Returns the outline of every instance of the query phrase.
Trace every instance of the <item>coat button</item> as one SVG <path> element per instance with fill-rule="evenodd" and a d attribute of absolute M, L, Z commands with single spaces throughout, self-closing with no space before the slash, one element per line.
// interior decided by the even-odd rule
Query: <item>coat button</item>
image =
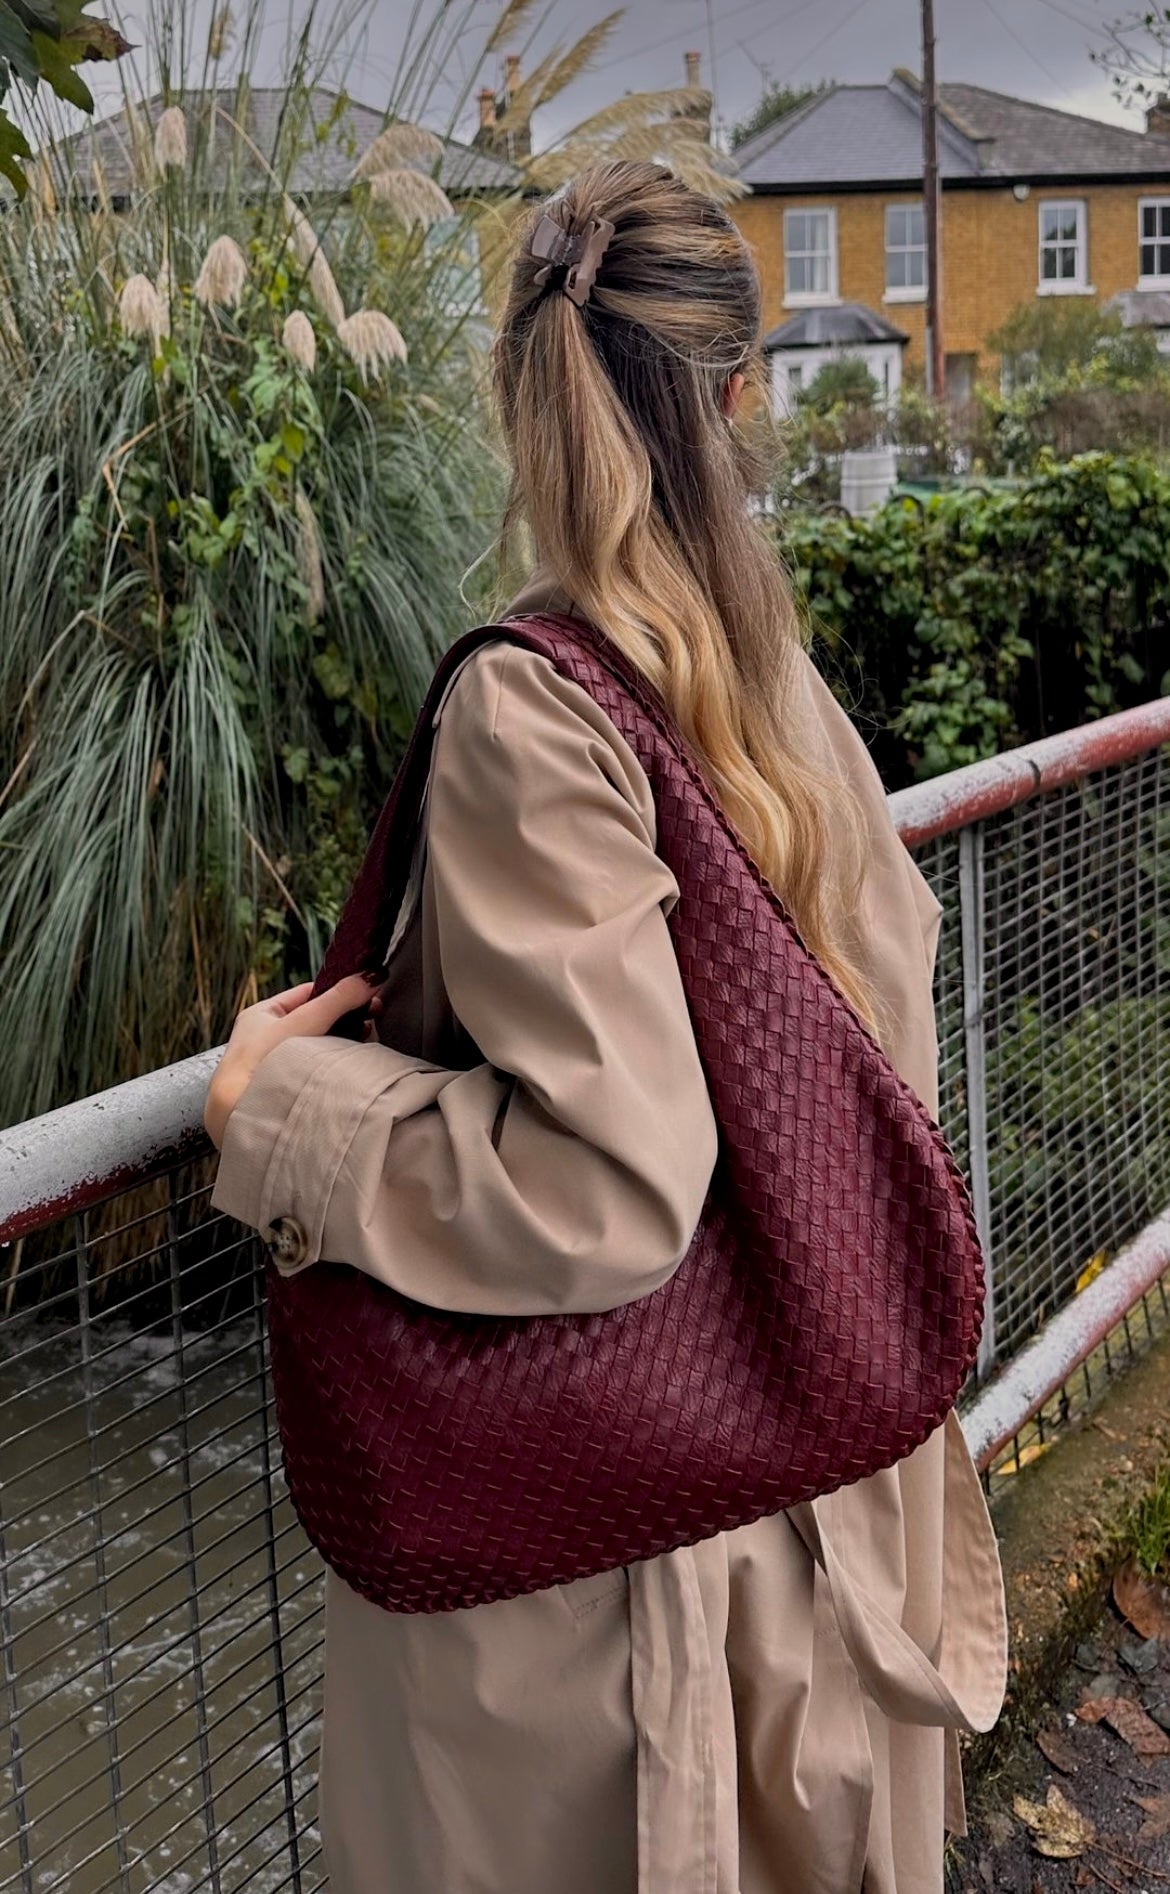
<path fill-rule="evenodd" d="M 287 1215 L 276 1218 L 261 1234 L 261 1239 L 273 1261 L 281 1268 L 292 1268 L 305 1261 L 308 1254 L 308 1237 L 303 1225 L 294 1217 Z"/>

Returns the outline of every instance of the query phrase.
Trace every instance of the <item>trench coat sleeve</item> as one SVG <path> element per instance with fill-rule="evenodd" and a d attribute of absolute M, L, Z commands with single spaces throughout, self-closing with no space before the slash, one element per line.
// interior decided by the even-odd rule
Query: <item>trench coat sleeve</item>
<path fill-rule="evenodd" d="M 543 657 L 500 641 L 481 648 L 454 678 L 436 733 L 428 798 L 427 867 L 443 978 L 453 1010 L 483 1058 L 468 1069 L 451 1070 L 385 1045 L 300 1036 L 280 1042 L 262 1060 L 229 1118 L 211 1203 L 259 1229 L 280 1216 L 296 1217 L 307 1234 L 307 1253 L 288 1273 L 322 1259 L 353 1264 L 415 1300 L 444 1310 L 515 1315 L 606 1310 L 648 1294 L 667 1279 L 690 1247 L 717 1155 L 717 1131 L 666 916 L 680 894 L 674 874 L 656 854 L 653 799 L 642 767 L 601 708 Z"/>

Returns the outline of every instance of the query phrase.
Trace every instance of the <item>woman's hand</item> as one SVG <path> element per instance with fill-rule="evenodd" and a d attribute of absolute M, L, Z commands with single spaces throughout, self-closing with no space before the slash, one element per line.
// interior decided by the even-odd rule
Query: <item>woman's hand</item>
<path fill-rule="evenodd" d="M 310 998 L 313 982 L 306 982 L 243 1009 L 237 1017 L 223 1055 L 210 1083 L 204 1110 L 204 1125 L 217 1149 L 221 1148 L 228 1118 L 260 1062 L 275 1045 L 292 1036 L 322 1036 L 344 1015 L 369 1003 L 375 989 L 363 974 L 348 975 L 316 998 Z"/>

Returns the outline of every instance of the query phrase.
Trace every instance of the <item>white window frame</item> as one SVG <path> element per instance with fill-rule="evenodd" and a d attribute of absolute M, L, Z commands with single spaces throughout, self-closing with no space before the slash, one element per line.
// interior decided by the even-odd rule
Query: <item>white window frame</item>
<path fill-rule="evenodd" d="M 829 306 L 840 302 L 839 289 L 837 220 L 836 207 L 819 204 L 792 206 L 785 208 L 783 226 L 785 307 L 804 307 Z M 788 235 L 791 217 L 824 216 L 828 223 L 828 272 L 829 286 L 826 292 L 795 291 L 789 290 L 789 242 Z M 821 252 L 800 251 L 801 256 L 820 255 Z"/>
<path fill-rule="evenodd" d="M 885 263 L 886 283 L 883 299 L 887 304 L 925 302 L 927 293 L 926 278 L 926 246 L 925 207 L 921 200 L 910 203 L 887 204 L 885 208 Z M 923 257 L 923 270 L 924 280 L 921 286 L 891 286 L 889 282 L 889 260 L 892 249 L 900 253 L 909 255 L 920 250 Z M 917 210 L 923 213 L 923 243 L 919 245 L 890 245 L 890 221 L 893 213 Z"/>
<path fill-rule="evenodd" d="M 1081 295 L 1094 293 L 1088 281 L 1088 226 L 1087 203 L 1084 199 L 1063 198 L 1041 200 L 1037 208 L 1038 276 L 1038 295 Z M 1044 234 L 1045 213 L 1054 210 L 1067 214 L 1070 210 L 1075 212 L 1077 225 L 1076 248 L 1078 269 L 1075 278 L 1045 279 L 1043 272 L 1044 255 L 1047 249 L 1067 247 L 1067 240 L 1059 239 L 1046 240 Z"/>
<path fill-rule="evenodd" d="M 1149 241 L 1144 234 L 1144 214 L 1147 209 L 1170 210 L 1170 195 L 1140 197 L 1138 204 L 1138 259 L 1137 286 L 1144 289 L 1161 289 L 1170 288 L 1170 271 L 1146 276 L 1142 267 L 1142 250 Z M 1157 247 L 1170 247 L 1170 234 L 1165 238 L 1155 237 L 1154 242 Z"/>

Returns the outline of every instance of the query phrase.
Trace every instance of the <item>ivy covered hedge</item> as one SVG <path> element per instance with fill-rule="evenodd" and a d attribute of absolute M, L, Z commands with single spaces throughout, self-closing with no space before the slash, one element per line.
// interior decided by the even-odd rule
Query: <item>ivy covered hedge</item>
<path fill-rule="evenodd" d="M 1047 464 L 1014 489 L 959 489 L 922 502 L 898 499 L 865 519 L 833 514 L 785 514 L 779 528 L 800 596 L 811 616 L 818 661 L 867 736 L 887 787 L 892 789 L 1170 692 L 1170 475 L 1151 461 L 1093 452 L 1061 465 Z"/>

